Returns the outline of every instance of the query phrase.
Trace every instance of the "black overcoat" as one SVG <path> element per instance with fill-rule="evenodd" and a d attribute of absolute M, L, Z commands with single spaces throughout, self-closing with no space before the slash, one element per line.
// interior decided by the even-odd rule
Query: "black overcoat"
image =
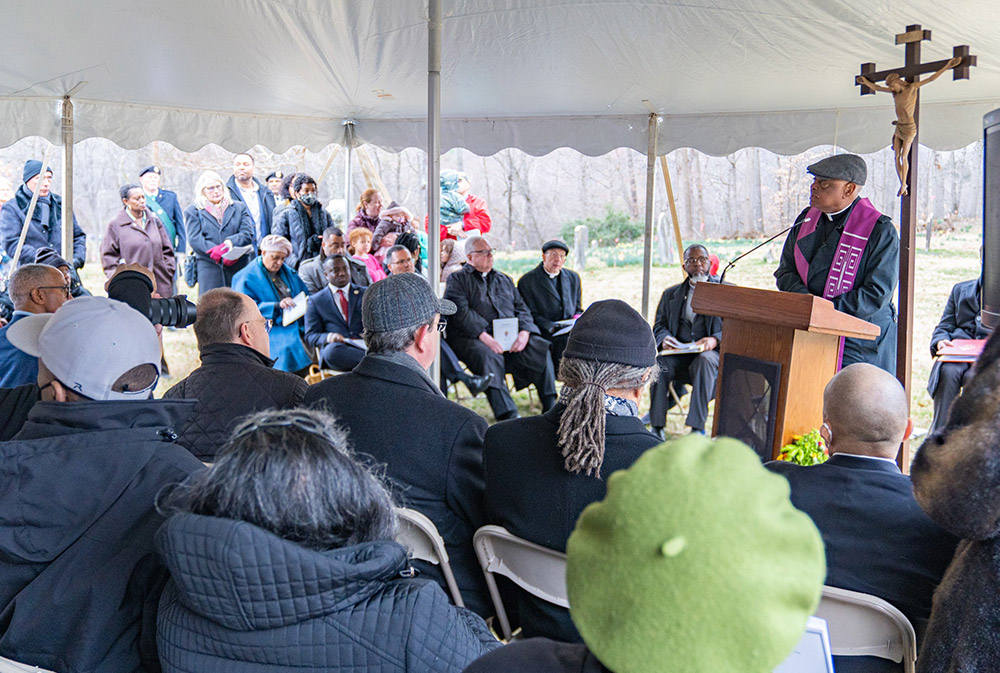
<path fill-rule="evenodd" d="M 503 526 L 513 534 L 545 547 L 562 552 L 581 512 L 589 504 L 604 498 L 609 474 L 629 467 L 646 450 L 661 442 L 649 432 L 638 418 L 607 415 L 604 462 L 597 477 L 567 472 L 557 441 L 559 421 L 566 407 L 559 403 L 545 414 L 508 421 L 491 426 L 485 435 L 484 468 L 486 482 L 486 514 L 488 523 Z M 526 637 L 543 636 L 563 641 L 578 642 L 580 638 L 570 619 L 568 611 L 518 591 L 521 625 Z"/>
<path fill-rule="evenodd" d="M 482 447 L 487 422 L 479 415 L 447 399 L 416 371 L 404 365 L 367 355 L 351 372 L 330 378 L 309 387 L 304 404 L 329 410 L 348 431 L 352 447 L 375 463 L 385 465 L 386 475 L 394 485 L 401 505 L 418 510 L 433 521 L 445 543 L 456 579 L 467 606 L 483 615 L 492 614 L 481 571 L 472 546 L 472 534 L 485 523 L 483 504 Z M 444 586 L 443 577 L 435 566 L 416 562 L 424 575 L 436 579 Z"/>
<path fill-rule="evenodd" d="M 560 286 L 560 291 L 557 291 L 544 269 L 543 263 L 522 275 L 517 284 L 517 288 L 541 332 L 547 339 L 551 339 L 553 332 L 560 330 L 554 323 L 559 320 L 564 320 L 583 312 L 581 282 L 578 273 L 568 269 L 562 269 L 556 280 Z"/>

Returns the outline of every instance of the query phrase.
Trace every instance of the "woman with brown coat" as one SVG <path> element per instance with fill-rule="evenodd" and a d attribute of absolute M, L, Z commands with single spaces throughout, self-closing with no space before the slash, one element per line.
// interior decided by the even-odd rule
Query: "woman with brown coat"
<path fill-rule="evenodd" d="M 108 224 L 101 244 L 102 266 L 109 279 L 121 263 L 137 263 L 151 270 L 155 279 L 155 291 L 162 297 L 174 296 L 173 282 L 176 262 L 170 238 L 161 222 L 146 206 L 146 198 L 140 185 L 128 184 L 121 188 L 120 193 L 124 208 Z"/>

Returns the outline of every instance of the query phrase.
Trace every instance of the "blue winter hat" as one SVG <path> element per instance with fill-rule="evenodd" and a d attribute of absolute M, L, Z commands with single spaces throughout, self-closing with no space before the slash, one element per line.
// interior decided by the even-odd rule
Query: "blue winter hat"
<path fill-rule="evenodd" d="M 29 160 L 25 163 L 23 171 L 23 182 L 27 182 L 32 178 L 40 174 L 42 169 L 42 162 L 38 160 Z M 51 174 L 52 172 L 51 168 L 47 168 L 47 173 Z"/>

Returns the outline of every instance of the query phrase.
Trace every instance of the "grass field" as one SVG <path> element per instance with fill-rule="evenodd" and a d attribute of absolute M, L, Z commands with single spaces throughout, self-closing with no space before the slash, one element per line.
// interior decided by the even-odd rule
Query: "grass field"
<path fill-rule="evenodd" d="M 935 237 L 931 251 L 918 250 L 916 260 L 915 317 L 911 408 L 916 427 L 927 428 L 932 418 L 932 403 L 926 391 L 926 382 L 932 364 L 928 348 L 931 334 L 939 319 L 952 286 L 957 282 L 975 277 L 978 273 L 978 252 L 981 236 L 980 227 L 970 224 L 952 233 Z M 606 264 L 636 259 L 635 250 L 624 249 L 617 255 L 609 255 L 605 250 L 582 274 L 584 305 L 602 299 L 619 298 L 641 311 L 642 269 L 639 265 L 610 266 Z M 162 378 L 157 390 L 158 395 L 199 365 L 193 330 L 189 329 L 164 330 L 164 344 L 171 375 Z M 773 271 L 776 266 L 781 243 L 774 243 L 743 260 L 727 274 L 727 282 L 773 290 Z M 679 267 L 653 267 L 650 297 L 650 319 L 662 290 L 682 279 Z M 498 254 L 495 267 L 517 277 L 535 265 L 540 258 L 531 253 Z M 710 250 L 725 261 L 754 246 L 755 241 L 707 241 Z M 83 277 L 86 286 L 96 293 L 102 293 L 104 278 L 98 266 L 90 263 L 84 270 Z M 536 394 L 522 391 L 514 395 L 522 415 L 539 413 L 540 407 Z M 484 396 L 471 400 L 460 384 L 463 404 L 492 421 L 492 416 Z M 668 419 L 668 430 L 676 434 L 683 430 L 683 418 L 672 413 Z M 196 291 L 188 290 L 181 280 L 181 291 L 196 301 Z M 643 412 L 648 405 L 648 398 L 644 402 Z"/>

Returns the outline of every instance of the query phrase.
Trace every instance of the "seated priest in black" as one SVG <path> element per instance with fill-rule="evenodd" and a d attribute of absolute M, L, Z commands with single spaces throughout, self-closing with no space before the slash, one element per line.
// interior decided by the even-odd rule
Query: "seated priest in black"
<path fill-rule="evenodd" d="M 931 611 L 932 596 L 955 552 L 958 540 L 932 521 L 917 504 L 909 475 L 902 474 L 895 461 L 900 444 L 913 431 L 905 392 L 894 376 L 870 364 L 859 363 L 843 368 L 827 385 L 824 393 L 823 422 L 820 432 L 829 446 L 830 460 L 807 468 L 782 461 L 767 462 L 767 468 L 786 477 L 791 488 L 791 503 L 811 517 L 823 537 L 827 562 L 827 585 L 881 597 L 904 613 L 916 630 L 918 646 Z M 833 657 L 838 673 L 902 672 L 902 664 L 872 657 Z"/>
<path fill-rule="evenodd" d="M 507 389 L 505 375 L 510 371 L 518 390 L 534 383 L 545 413 L 556 403 L 556 394 L 553 363 L 549 350 L 551 342 L 542 338 L 529 310 L 510 277 L 494 269 L 493 249 L 483 237 L 471 237 L 466 241 L 465 248 L 469 263 L 448 277 L 445 297 L 456 304 L 457 311 L 448 326 L 447 340 L 455 352 L 473 373 L 482 375 L 491 373 L 495 376 L 485 391 L 496 421 L 518 417 L 517 408 Z M 494 319 L 517 318 L 517 336 L 507 351 L 494 337 Z"/>
<path fill-rule="evenodd" d="M 953 339 L 986 339 L 991 331 L 982 325 L 980 314 L 981 310 L 981 278 L 959 282 L 953 287 L 940 320 L 931 337 L 930 350 L 933 358 L 943 347 L 951 345 Z M 972 363 L 936 361 L 931 369 L 927 389 L 933 400 L 934 410 L 932 423 L 929 431 L 933 432 L 944 427 L 952 403 L 972 377 Z"/>
<path fill-rule="evenodd" d="M 896 370 L 897 313 L 892 301 L 898 280 L 899 256 L 899 237 L 889 217 L 878 212 L 868 199 L 859 197 L 860 188 L 866 183 L 867 169 L 864 159 L 857 155 L 839 154 L 824 159 L 806 168 L 814 176 L 810 196 L 810 206 L 799 215 L 784 244 L 778 268 L 774 273 L 777 288 L 783 291 L 813 294 L 830 300 L 836 309 L 879 326 L 882 332 L 875 340 L 848 338 L 843 341 L 842 366 L 858 362 L 874 364 L 891 373 Z"/>
<path fill-rule="evenodd" d="M 361 360 L 365 352 L 361 342 L 363 328 L 361 307 L 364 289 L 350 282 L 351 276 L 347 258 L 342 255 L 333 255 L 325 260 L 323 265 L 328 282 L 326 287 L 310 297 L 305 316 L 305 338 L 310 347 L 320 349 L 320 367 L 350 372 Z"/>
<path fill-rule="evenodd" d="M 568 333 L 554 335 L 563 328 L 555 322 L 577 316 L 583 312 L 580 276 L 574 271 L 563 268 L 569 251 L 567 244 L 560 240 L 550 240 L 542 245 L 542 262 L 519 279 L 517 286 L 525 303 L 529 308 L 542 336 L 552 342 L 551 353 L 556 370 L 568 340 Z"/>
<path fill-rule="evenodd" d="M 709 275 L 711 261 L 706 246 L 695 244 L 685 249 L 683 266 L 688 278 L 664 291 L 658 305 L 653 326 L 654 337 L 660 350 L 673 348 L 672 339 L 684 344 L 693 342 L 704 349 L 701 353 L 658 355 L 659 374 L 651 386 L 650 424 L 655 434 L 663 438 L 667 410 L 675 404 L 669 394 L 668 386 L 672 381 L 678 397 L 686 391 L 685 384 L 691 384 L 692 390 L 686 422 L 693 432 L 704 433 L 709 401 L 714 398 L 719 361 L 719 347 L 722 331 L 722 319 L 714 316 L 695 314 L 691 307 L 694 286 L 699 282 L 720 282 L 718 277 Z"/>

